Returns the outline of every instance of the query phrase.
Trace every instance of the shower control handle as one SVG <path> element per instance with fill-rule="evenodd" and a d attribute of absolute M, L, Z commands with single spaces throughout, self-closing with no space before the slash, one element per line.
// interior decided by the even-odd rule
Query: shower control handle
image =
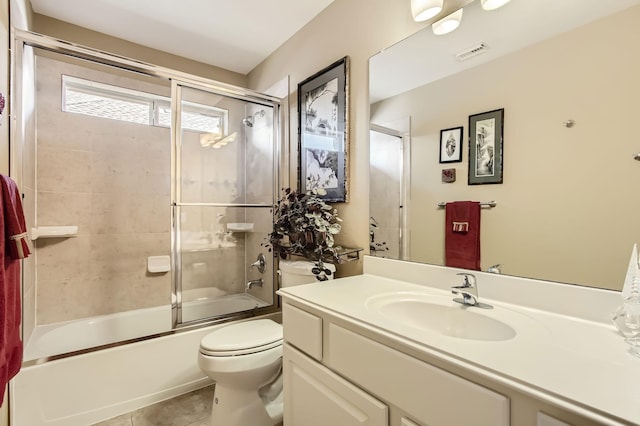
<path fill-rule="evenodd" d="M 260 253 L 257 258 L 255 262 L 251 264 L 250 268 L 252 269 L 255 267 L 261 273 L 265 273 L 266 269 L 266 261 L 265 256 L 261 253 Z"/>

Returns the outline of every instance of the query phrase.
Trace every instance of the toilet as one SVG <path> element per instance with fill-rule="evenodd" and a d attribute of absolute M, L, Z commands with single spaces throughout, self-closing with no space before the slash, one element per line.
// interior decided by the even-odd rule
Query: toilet
<path fill-rule="evenodd" d="M 198 357 L 198 364 L 201 370 L 215 381 L 211 426 L 273 426 L 281 423 L 283 410 L 282 389 L 282 350 L 283 334 L 281 325 L 269 319 L 254 319 L 223 326 L 206 335 L 201 341 Z M 279 260 L 280 287 L 285 287 L 316 282 L 312 269 L 315 265 L 308 261 L 297 261 Z M 336 266 L 329 264 L 324 265 L 332 271 L 331 280 Z"/>

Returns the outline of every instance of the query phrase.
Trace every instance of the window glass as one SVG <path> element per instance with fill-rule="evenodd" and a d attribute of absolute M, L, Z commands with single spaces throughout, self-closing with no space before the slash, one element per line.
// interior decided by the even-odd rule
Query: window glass
<path fill-rule="evenodd" d="M 149 102 L 142 102 L 129 99 L 119 99 L 103 94 L 87 93 L 83 91 L 68 87 L 65 93 L 64 111 L 92 116 L 141 124 L 151 124 L 150 110 L 150 106 Z"/>
<path fill-rule="evenodd" d="M 134 123 L 166 127 L 171 127 L 171 110 L 169 98 L 129 89 L 68 76 L 63 76 L 63 111 L 97 117 Z M 216 134 L 220 135 L 224 133 L 228 110 L 189 102 L 182 105 L 182 128 L 186 130 Z"/>

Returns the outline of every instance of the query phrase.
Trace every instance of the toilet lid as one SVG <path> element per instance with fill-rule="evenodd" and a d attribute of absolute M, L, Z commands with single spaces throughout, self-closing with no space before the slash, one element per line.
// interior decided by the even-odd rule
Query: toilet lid
<path fill-rule="evenodd" d="M 206 335 L 202 340 L 200 344 L 200 350 L 203 354 L 215 356 L 228 356 L 254 353 L 282 345 L 283 334 L 281 325 L 269 319 L 260 319 L 242 322 L 222 327 Z"/>

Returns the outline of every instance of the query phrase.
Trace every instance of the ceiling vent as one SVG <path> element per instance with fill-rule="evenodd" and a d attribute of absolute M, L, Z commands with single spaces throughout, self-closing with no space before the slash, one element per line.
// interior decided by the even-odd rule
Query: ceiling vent
<path fill-rule="evenodd" d="M 480 43 L 461 52 L 460 52 L 455 55 L 459 61 L 463 61 L 480 54 L 485 53 L 488 49 L 488 45 L 484 43 Z"/>

